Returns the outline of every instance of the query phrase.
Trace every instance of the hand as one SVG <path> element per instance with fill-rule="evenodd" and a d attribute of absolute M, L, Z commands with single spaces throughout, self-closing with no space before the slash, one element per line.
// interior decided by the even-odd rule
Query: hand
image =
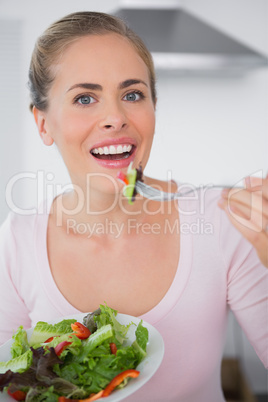
<path fill-rule="evenodd" d="M 225 211 L 231 222 L 241 233 L 255 248 L 262 264 L 268 268 L 268 173 L 265 179 L 254 177 L 247 177 L 245 180 L 245 189 L 240 189 L 236 188 L 230 189 L 224 189 L 222 192 L 222 197 L 218 203 L 219 207 Z"/>

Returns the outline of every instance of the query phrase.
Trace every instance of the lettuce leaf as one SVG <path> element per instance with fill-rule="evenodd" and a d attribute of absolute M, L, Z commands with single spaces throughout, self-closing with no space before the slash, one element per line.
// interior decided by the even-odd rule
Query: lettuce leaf
<path fill-rule="evenodd" d="M 67 346 L 67 348 L 61 353 L 60 358 L 62 359 L 70 352 L 73 354 L 78 354 L 80 350 L 82 345 L 81 341 L 76 335 L 72 334 L 73 335 L 68 334 L 64 334 L 64 335 L 54 337 L 54 338 L 51 342 L 43 344 L 41 344 L 41 346 L 45 346 L 48 348 L 54 348 L 60 343 L 64 341 L 70 342 L 71 344 Z"/>
<path fill-rule="evenodd" d="M 86 340 L 84 344 L 84 348 L 87 354 L 91 352 L 105 341 L 112 338 L 114 334 L 113 327 L 109 324 L 103 326 L 96 331 Z"/>
<path fill-rule="evenodd" d="M 97 324 L 97 327 L 100 328 L 105 325 L 110 324 L 112 327 L 114 331 L 116 340 L 121 344 L 127 339 L 127 334 L 129 327 L 134 323 L 130 323 L 126 326 L 119 323 L 116 319 L 117 311 L 107 306 L 101 305 L 100 304 L 101 313 L 95 317 L 95 320 Z"/>
<path fill-rule="evenodd" d="M 57 396 L 54 392 L 54 387 L 52 386 L 48 388 L 36 387 L 38 388 L 31 388 L 28 392 L 26 401 L 29 402 L 42 402 L 46 401 L 53 402 L 58 402 L 58 394 Z"/>
<path fill-rule="evenodd" d="M 128 185 L 124 187 L 123 192 L 124 196 L 129 199 L 128 200 L 129 204 L 133 204 L 133 197 L 135 186 L 137 175 L 137 170 L 133 168 L 132 169 L 133 163 L 134 162 L 131 162 L 128 167 L 127 174 L 127 178 L 129 183 Z"/>
<path fill-rule="evenodd" d="M 23 328 L 23 326 L 20 326 L 12 338 L 15 341 L 12 343 L 11 350 L 11 354 L 12 358 L 16 358 L 16 357 L 20 356 L 30 349 L 30 346 L 28 342 L 27 333 Z"/>
<path fill-rule="evenodd" d="M 5 387 L 9 387 L 12 393 L 18 390 L 23 390 L 27 391 L 32 395 L 36 396 L 36 392 L 41 394 L 50 388 L 50 393 L 57 395 L 63 395 L 67 397 L 82 398 L 86 396 L 85 391 L 81 389 L 71 382 L 59 377 L 53 370 L 53 366 L 63 364 L 63 363 L 56 354 L 53 348 L 46 351 L 41 347 L 37 349 L 30 348 L 33 356 L 32 363 L 29 369 L 21 373 L 16 373 L 10 370 L 0 376 L 0 390 L 2 391 Z M 42 399 L 50 401 L 54 399 Z M 29 399 L 34 401 L 37 399 Z M 27 401 L 29 400 L 27 395 Z"/>
<path fill-rule="evenodd" d="M 80 399 L 88 397 L 92 393 L 96 393 L 105 388 L 116 375 L 125 370 L 135 368 L 146 355 L 146 350 L 148 339 L 148 330 L 143 326 L 141 321 L 135 331 L 136 338 L 132 345 L 127 345 L 127 335 L 129 327 L 136 324 L 121 325 L 116 318 L 117 311 L 105 305 L 100 305 L 100 309 L 86 318 L 94 331 L 87 340 L 80 340 L 73 332 L 70 325 L 77 320 L 64 320 L 55 325 L 51 325 L 44 322 L 38 322 L 34 330 L 29 345 L 24 331 L 21 326 L 14 336 L 13 354 L 18 356 L 6 363 L 0 363 L 5 365 L 5 373 L 0 375 L 0 391 L 9 386 L 12 393 L 18 390 L 24 390 L 27 394 L 27 402 L 39 402 L 43 401 L 56 402 L 61 395 L 69 398 Z M 71 342 L 58 358 L 54 348 L 63 341 Z M 116 354 L 111 353 L 110 343 L 115 343 L 117 348 Z M 32 357 L 26 364 L 24 360 L 27 354 Z M 44 343 L 49 337 L 55 337 L 50 343 Z M 120 386 L 126 386 L 127 381 Z M 12 362 L 13 366 L 6 366 Z"/>
<path fill-rule="evenodd" d="M 66 334 L 72 334 L 73 332 L 71 328 L 71 324 L 76 322 L 76 320 L 74 319 L 69 319 L 67 320 L 63 320 L 56 324 L 49 324 L 45 322 L 41 321 L 38 322 L 35 327 L 29 342 L 30 346 L 34 346 L 34 345 L 43 343 L 44 342 L 49 338 L 51 337 L 58 336 Z"/>
<path fill-rule="evenodd" d="M 136 338 L 136 339 L 132 344 L 132 346 L 136 351 L 138 358 L 139 362 L 138 364 L 144 359 L 147 353 L 146 352 L 148 340 L 149 336 L 148 329 L 142 325 L 142 321 L 141 320 L 135 332 Z"/>
<path fill-rule="evenodd" d="M 9 370 L 13 371 L 14 372 L 22 372 L 26 370 L 31 366 L 32 360 L 32 354 L 31 350 L 29 350 L 23 354 L 12 359 L 6 362 L 0 362 L 0 374 L 2 374 Z"/>
<path fill-rule="evenodd" d="M 97 329 L 97 325 L 95 321 L 94 317 L 98 316 L 101 312 L 101 310 L 99 307 L 97 310 L 93 311 L 93 312 L 86 315 L 83 319 L 83 325 L 84 325 L 89 329 L 91 333 L 95 332 Z"/>

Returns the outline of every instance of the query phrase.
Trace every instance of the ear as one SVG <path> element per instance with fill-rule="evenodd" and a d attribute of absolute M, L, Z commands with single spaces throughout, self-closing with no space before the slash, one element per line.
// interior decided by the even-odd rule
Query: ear
<path fill-rule="evenodd" d="M 33 109 L 33 113 L 34 117 L 39 133 L 40 136 L 44 144 L 48 146 L 51 146 L 54 142 L 53 138 L 49 135 L 47 128 L 45 112 L 38 109 L 34 106 Z"/>

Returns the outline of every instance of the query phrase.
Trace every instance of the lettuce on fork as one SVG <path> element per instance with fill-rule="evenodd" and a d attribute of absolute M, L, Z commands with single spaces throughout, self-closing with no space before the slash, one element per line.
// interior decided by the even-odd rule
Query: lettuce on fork
<path fill-rule="evenodd" d="M 0 391 L 7 390 L 11 392 L 21 391 L 25 393 L 25 400 L 39 402 L 43 401 L 56 402 L 60 396 L 82 399 L 108 389 L 115 378 L 126 372 L 134 371 L 138 365 L 145 357 L 148 340 L 148 330 L 143 326 L 141 320 L 136 329 L 134 343 L 127 342 L 128 330 L 133 324 L 123 325 L 116 319 L 117 311 L 105 305 L 101 305 L 97 311 L 86 316 L 83 321 L 84 325 L 80 324 L 89 334 L 86 339 L 79 336 L 79 332 L 72 330 L 79 328 L 75 320 L 64 320 L 54 325 L 43 322 L 38 322 L 28 343 L 26 332 L 21 326 L 13 337 L 14 341 L 11 348 L 12 359 L 7 362 L 0 363 Z M 121 387 L 127 384 L 126 378 L 119 386 Z"/>

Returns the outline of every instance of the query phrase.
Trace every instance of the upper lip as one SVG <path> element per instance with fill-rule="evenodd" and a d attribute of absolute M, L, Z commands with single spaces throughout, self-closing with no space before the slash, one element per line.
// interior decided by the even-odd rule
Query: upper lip
<path fill-rule="evenodd" d="M 122 137 L 116 139 L 114 138 L 106 139 L 93 145 L 90 150 L 91 151 L 96 148 L 102 148 L 106 146 L 115 145 L 132 145 L 137 146 L 137 142 L 135 140 L 128 137 Z"/>

